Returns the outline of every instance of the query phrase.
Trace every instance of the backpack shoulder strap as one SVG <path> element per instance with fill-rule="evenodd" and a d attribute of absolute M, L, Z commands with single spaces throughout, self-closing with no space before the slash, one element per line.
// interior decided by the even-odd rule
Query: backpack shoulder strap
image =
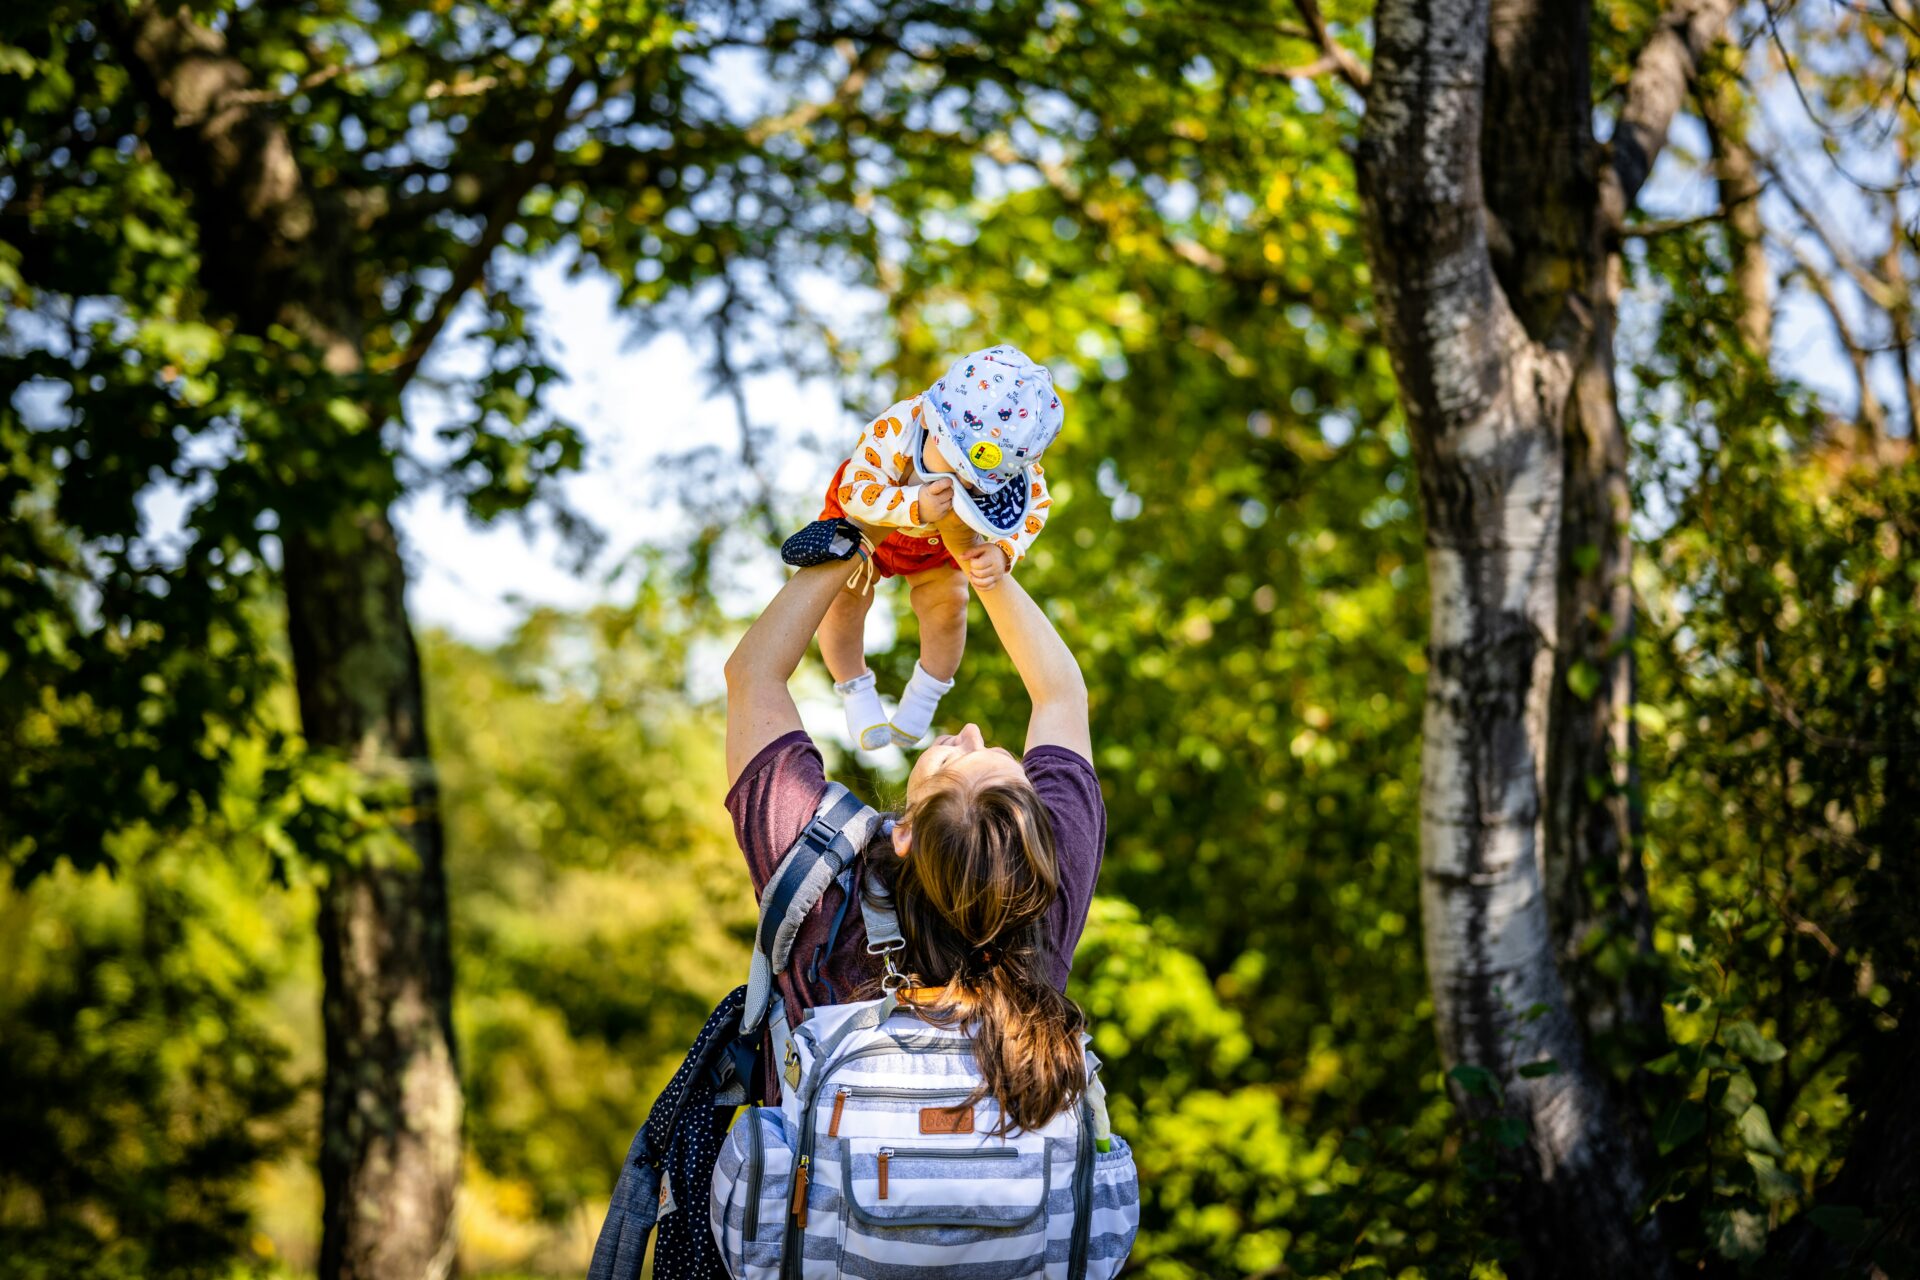
<path fill-rule="evenodd" d="M 771 1001 L 774 978 L 786 969 L 798 930 L 834 880 L 855 861 L 880 821 L 880 815 L 841 784 L 829 783 L 813 817 L 777 865 L 762 891 L 760 913 L 741 1023 L 742 1039 L 758 1032 Z"/>

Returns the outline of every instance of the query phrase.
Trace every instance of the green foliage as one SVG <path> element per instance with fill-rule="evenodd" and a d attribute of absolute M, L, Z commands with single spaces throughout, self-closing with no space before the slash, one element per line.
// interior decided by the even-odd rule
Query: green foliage
<path fill-rule="evenodd" d="M 713 697 L 689 694 L 689 654 L 701 651 L 700 614 L 649 585 L 634 606 L 577 617 L 536 613 L 497 655 L 439 641 L 428 649 L 428 670 L 445 805 L 459 991 L 456 1012 L 469 1092 L 469 1139 L 491 1177 L 523 1186 L 536 1215 L 556 1217 L 604 1197 L 642 1109 L 682 1058 L 691 1033 L 744 969 L 754 907 L 724 809 L 723 719 Z"/>
<path fill-rule="evenodd" d="M 1831 1197 L 1862 1107 L 1872 1108 L 1869 1064 L 1900 1058 L 1898 1029 L 1915 1014 L 1920 885 L 1909 859 L 1887 856 L 1920 840 L 1912 743 L 1920 739 L 1920 574 L 1911 551 L 1920 530 L 1920 493 L 1912 466 L 1845 424 L 1823 418 L 1733 342 L 1732 300 L 1724 291 L 1673 288 L 1652 351 L 1635 374 L 1645 451 L 1644 492 L 1674 513 L 1640 568 L 1646 615 L 1638 724 L 1649 786 L 1647 854 L 1663 947 L 1673 958 L 1677 981 L 1668 1006 L 1675 1051 L 1647 1065 L 1659 1100 L 1657 1129 L 1670 1220 L 1686 1232 L 1683 1249 L 1749 1263 L 1804 1226 L 1862 1211 Z M 1708 233 L 1658 245 L 1644 268 L 1653 279 L 1697 279 L 1722 270 L 1715 239 Z"/>
<path fill-rule="evenodd" d="M 272 894 L 263 899 L 265 860 L 231 860 L 199 837 L 163 844 L 136 835 L 119 841 L 120 876 L 66 870 L 0 901 L 0 1106 L 0 1275 L 11 1277 L 192 1277 L 237 1275 L 244 1260 L 258 1261 L 250 1191 L 261 1164 L 287 1150 L 298 1134 L 291 1111 L 298 1081 L 274 999 L 298 954 L 284 950 L 281 931 L 296 912 Z"/>
<path fill-rule="evenodd" d="M 611 277 L 641 330 L 793 318 L 793 281 L 809 270 L 880 287 L 885 388 L 918 389 L 955 351 L 992 339 L 1019 342 L 1059 371 L 1069 426 L 1046 465 L 1059 506 L 1023 575 L 1086 665 L 1110 820 L 1108 864 L 1073 979 L 1146 1182 L 1138 1269 L 1151 1277 L 1500 1274 L 1495 1153 L 1528 1137 L 1502 1116 L 1460 1128 L 1447 1091 L 1495 1097 L 1498 1079 L 1470 1065 L 1441 1075 L 1418 945 L 1418 766 L 1425 587 L 1413 465 L 1374 322 L 1348 154 L 1360 104 L 1334 81 L 1274 73 L 1316 58 L 1289 5 L 891 3 L 865 11 L 591 1 L 297 6 L 205 4 L 286 139 L 329 236 L 313 263 L 350 263 L 320 316 L 309 271 L 276 267 L 301 306 L 264 315 L 101 10 L 19 5 L 0 18 L 0 297 L 6 303 L 0 414 L 0 843 L 21 887 L 3 901 L 0 1265 L 22 1274 L 222 1275 L 262 1260 L 249 1190 L 309 1151 L 317 992 L 308 883 L 337 860 L 392 856 L 391 797 L 294 737 L 278 633 L 280 541 L 435 484 L 485 520 L 553 507 L 553 483 L 582 462 L 581 435 L 559 416 L 527 267 L 547 253 Z M 1915 848 L 1920 497 L 1910 456 L 1868 449 L 1755 364 L 1734 338 L 1722 248 L 1709 228 L 1652 239 L 1637 277 L 1660 310 L 1651 344 L 1630 356 L 1645 542 L 1636 720 L 1672 1052 L 1621 1071 L 1649 1121 L 1664 1229 L 1704 1271 L 1760 1266 L 1806 1228 L 1871 1252 L 1885 1221 L 1833 1191 L 1863 1125 L 1864 1065 L 1886 1060 L 1915 1012 Z M 730 631 L 712 597 L 654 569 L 628 607 L 534 615 L 495 652 L 429 636 L 424 652 L 451 884 L 470 1154 L 464 1266 L 574 1273 L 630 1131 L 709 1006 L 740 973 L 753 909 L 726 821 L 716 665 Z M 1017 744 L 1027 705 L 979 616 L 949 711 Z M 1657 10 L 1596 7 L 1595 101 L 1615 93 Z M 417 341 L 459 301 L 473 368 L 409 378 Z M 751 120 L 714 83 L 721 49 L 755 48 L 775 106 Z M 423 457 L 409 453 L 422 395 L 452 388 L 458 411 Z M 710 458 L 688 498 L 725 507 L 732 460 Z M 168 493 L 185 501 L 184 531 L 165 539 L 141 513 Z M 896 688 L 917 650 L 911 624 L 875 665 Z M 1358 50 L 1367 7 L 1325 4 L 1337 36 Z M 723 531 L 704 530 L 681 567 L 704 584 Z M 327 325 L 354 331 L 351 360 L 329 359 Z"/>

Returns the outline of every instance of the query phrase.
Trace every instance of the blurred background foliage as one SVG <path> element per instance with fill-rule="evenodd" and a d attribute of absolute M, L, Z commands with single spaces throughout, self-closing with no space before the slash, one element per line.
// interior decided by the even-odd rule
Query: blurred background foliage
<path fill-rule="evenodd" d="M 923 385 L 953 353 L 994 339 L 1020 343 L 1060 373 L 1070 426 L 1047 463 L 1059 509 L 1023 573 L 1086 666 L 1111 829 L 1106 872 L 1074 975 L 1145 1183 L 1139 1274 L 1173 1277 L 1500 1274 L 1488 1146 L 1514 1135 L 1459 1130 L 1439 1072 L 1420 950 L 1416 812 L 1426 591 L 1412 461 L 1372 319 L 1348 144 L 1359 102 L 1331 80 L 1285 73 L 1318 53 L 1284 7 L 1097 3 L 898 9 L 895 41 L 850 49 L 757 6 L 719 6 L 705 21 L 744 23 L 766 51 L 767 83 L 815 105 L 764 130 L 681 140 L 737 160 L 751 138 L 775 171 L 804 159 L 838 216 L 801 230 L 875 293 L 879 355 L 844 331 L 823 362 L 848 377 L 852 412 Z M 1709 220 L 1663 233 L 1630 261 L 1649 321 L 1626 352 L 1643 508 L 1639 708 L 1647 858 L 1670 992 L 1671 1053 L 1618 1071 L 1655 1126 L 1662 1196 L 1682 1253 L 1706 1270 L 1750 1268 L 1843 1169 L 1863 1064 L 1914 1038 L 1886 1009 L 1914 980 L 1920 909 L 1884 871 L 1913 848 L 1920 761 L 1920 482 L 1903 439 L 1861 447 L 1819 402 L 1737 341 L 1722 228 Z M 199 720 L 236 688 L 258 701 L 179 788 L 153 788 L 175 749 L 6 668 L 10 759 L 39 769 L 32 820 L 103 837 L 112 866 L 66 863 L 0 894 L 0 1276 L 218 1276 L 306 1271 L 317 1251 L 316 1092 L 321 1063 L 310 824 L 362 820 L 299 749 L 273 591 L 216 574 L 214 623 L 190 656 L 126 668 L 168 690 L 167 714 Z M 578 1274 L 631 1131 L 713 1001 L 742 974 L 753 908 L 725 815 L 718 664 L 749 605 L 720 580 L 813 501 L 758 489 L 756 519 L 725 518 L 744 466 L 689 460 L 684 499 L 704 535 L 640 553 L 632 598 L 575 614 L 538 610 L 491 650 L 430 633 L 423 654 L 446 833 L 468 1142 L 460 1242 L 466 1271 Z M 638 209 L 534 190 L 517 254 L 562 247 L 615 272 L 649 327 L 686 322 L 719 256 L 786 243 L 787 219 L 741 212 L 747 176 L 723 200 Z M 1026 719 L 1018 683 L 981 617 L 949 712 L 1015 743 Z M 520 505 L 578 459 L 530 415 L 511 435 L 545 464 L 475 463 L 483 518 Z M 73 544 L 19 415 L 4 424 L 15 539 Z M 1595 79 L 1603 94 L 1655 18 L 1651 6 L 1617 6 L 1597 21 Z M 528 356 L 519 287 L 490 295 L 500 349 Z M 904 609 L 896 641 L 872 662 L 897 687 L 917 649 Z M 12 574 L 6 606 L 23 636 L 45 579 Z M 884 795 L 896 779 L 828 744 L 830 767 Z M 671 43 L 638 4 L 620 18 L 656 64 Z M 190 333 L 150 330 L 156 353 L 195 365 Z M 1331 3 L 1329 19 L 1360 50 L 1365 6 Z M 719 111 L 676 69 L 666 107 Z M 480 412 L 509 412 L 514 379 L 494 370 Z M 69 641 L 44 628 L 27 647 L 56 669 Z M 314 109 L 338 113 L 357 89 L 344 77 Z M 572 35 L 603 5 L 549 15 Z M 1819 1229 L 1864 1233 L 1841 1206 Z"/>

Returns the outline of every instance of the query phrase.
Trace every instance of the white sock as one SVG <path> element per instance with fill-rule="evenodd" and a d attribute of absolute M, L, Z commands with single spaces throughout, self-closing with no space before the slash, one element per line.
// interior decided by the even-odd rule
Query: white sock
<path fill-rule="evenodd" d="M 911 676 L 901 695 L 892 719 L 893 741 L 904 747 L 914 745 L 929 732 L 941 698 L 955 686 L 953 681 L 935 679 L 917 661 Z"/>
<path fill-rule="evenodd" d="M 870 669 L 851 680 L 834 684 L 835 691 L 842 697 L 849 733 L 862 750 L 877 750 L 888 745 L 892 738 L 887 715 L 877 692 L 875 674 Z"/>

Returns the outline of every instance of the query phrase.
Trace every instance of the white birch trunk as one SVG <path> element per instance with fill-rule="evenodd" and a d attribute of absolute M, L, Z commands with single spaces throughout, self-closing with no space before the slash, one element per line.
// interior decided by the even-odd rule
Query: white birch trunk
<path fill-rule="evenodd" d="M 1423 930 L 1443 1060 L 1483 1068 L 1501 1082 L 1505 1111 L 1527 1124 L 1509 1222 L 1525 1248 L 1520 1275 L 1658 1277 L 1671 1270 L 1652 1220 L 1636 1223 L 1645 1188 L 1613 1101 L 1590 1065 L 1558 971 L 1544 888 L 1543 789 L 1558 621 L 1557 578 L 1563 482 L 1562 428 L 1583 333 L 1573 306 L 1564 338 L 1530 339 L 1494 278 L 1486 237 L 1479 150 L 1487 24 L 1486 0 L 1384 0 L 1376 14 L 1376 55 L 1359 160 L 1377 297 L 1419 464 L 1427 534 L 1431 618 L 1421 811 Z M 1461 1093 L 1469 1117 L 1488 1116 L 1493 1104 Z M 1519 1069 L 1550 1060 L 1557 1069 L 1529 1079 Z"/>

